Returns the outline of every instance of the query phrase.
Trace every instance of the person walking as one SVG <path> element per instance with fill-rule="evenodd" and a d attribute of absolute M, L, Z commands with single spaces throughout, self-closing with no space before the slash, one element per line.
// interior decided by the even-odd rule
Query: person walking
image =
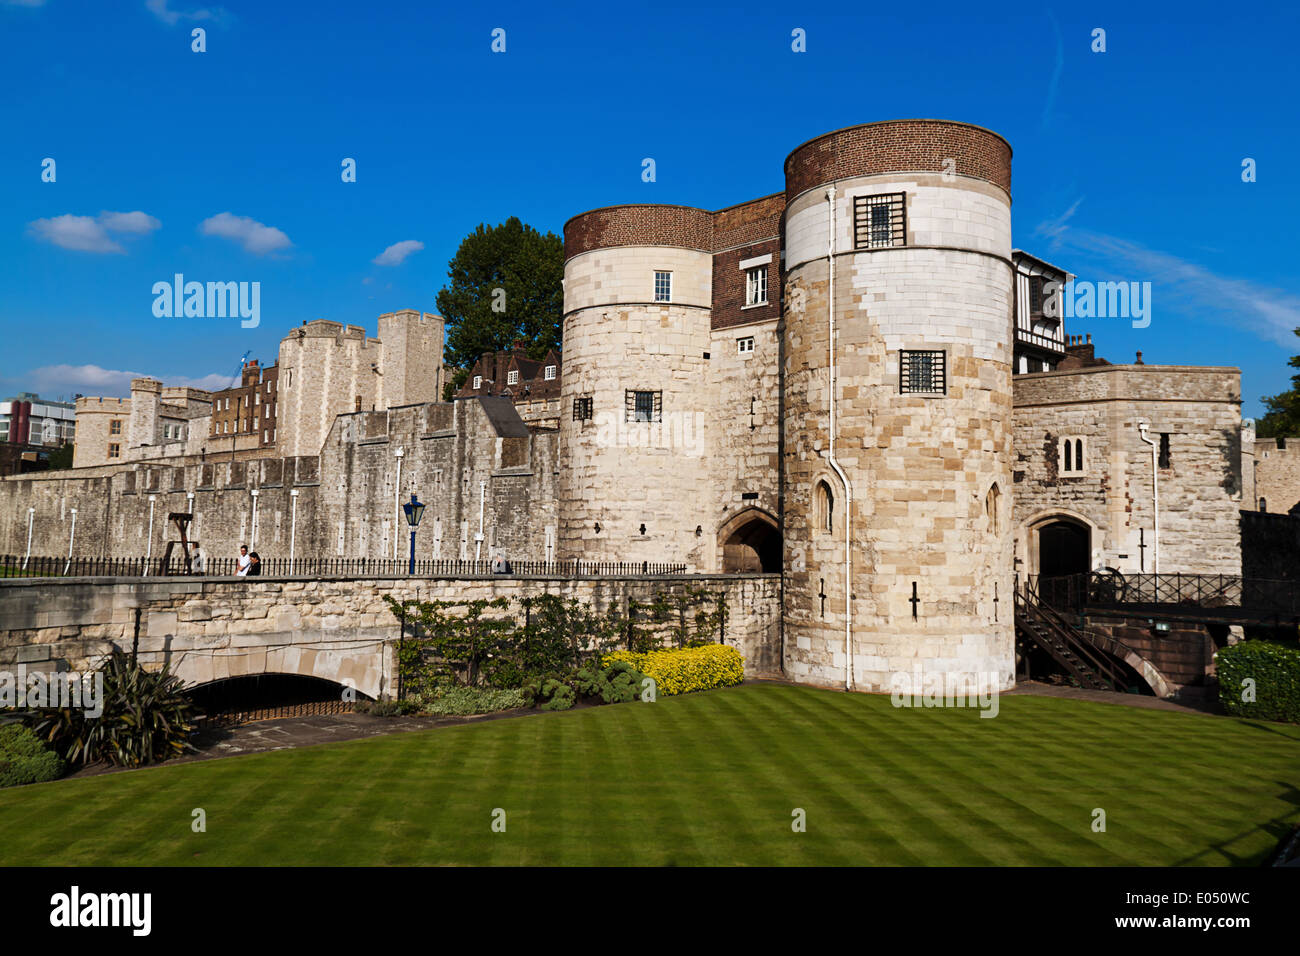
<path fill-rule="evenodd" d="M 256 576 L 261 574 L 261 567 L 260 556 L 254 551 L 249 555 L 250 561 L 246 576 Z"/>
<path fill-rule="evenodd" d="M 200 547 L 198 542 L 191 543 L 191 574 L 198 575 L 205 575 L 207 570 L 206 561 L 206 554 Z"/>
<path fill-rule="evenodd" d="M 251 562 L 246 544 L 240 546 L 240 553 L 237 559 L 237 568 L 236 572 L 237 576 L 247 576 Z"/>

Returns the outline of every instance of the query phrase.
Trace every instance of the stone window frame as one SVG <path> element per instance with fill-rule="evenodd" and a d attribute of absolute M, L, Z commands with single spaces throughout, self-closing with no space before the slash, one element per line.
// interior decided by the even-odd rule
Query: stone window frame
<path fill-rule="evenodd" d="M 1085 476 L 1089 473 L 1087 466 L 1090 458 L 1087 437 L 1079 435 L 1064 435 L 1058 441 L 1058 474 L 1062 477 L 1076 477 Z"/>
<path fill-rule="evenodd" d="M 672 303 L 672 278 L 673 274 L 671 270 L 655 270 L 653 284 L 653 301 L 657 303 Z"/>
<path fill-rule="evenodd" d="M 907 245 L 906 192 L 857 195 L 853 197 L 853 248 L 857 250 L 901 247 Z M 884 212 L 883 221 L 875 214 L 879 210 Z"/>
<path fill-rule="evenodd" d="M 834 535 L 836 530 L 835 513 L 835 494 L 828 476 L 818 478 L 814 486 L 814 508 L 813 512 L 814 528 L 818 533 Z"/>
<path fill-rule="evenodd" d="M 111 459 L 120 458 L 120 444 L 116 443 L 110 443 L 108 446 L 108 452 L 107 457 Z"/>
<path fill-rule="evenodd" d="M 625 394 L 625 423 L 653 424 L 662 422 L 662 391 L 643 389 L 626 389 Z"/>
<path fill-rule="evenodd" d="M 122 425 L 123 423 L 121 419 L 110 420 L 110 425 L 109 434 L 114 436 L 122 434 Z"/>
<path fill-rule="evenodd" d="M 748 358 L 755 352 L 755 336 L 745 336 L 737 339 L 737 353 L 742 356 Z"/>
<path fill-rule="evenodd" d="M 899 394 L 903 394 L 934 397 L 947 397 L 947 376 L 948 362 L 946 349 L 913 349 L 898 349 L 899 369 Z M 913 370 L 917 368 L 916 359 L 924 357 L 933 364 L 937 358 L 937 370 L 928 375 L 930 388 L 915 387 Z M 938 389 L 933 388 L 936 381 L 941 385 Z"/>

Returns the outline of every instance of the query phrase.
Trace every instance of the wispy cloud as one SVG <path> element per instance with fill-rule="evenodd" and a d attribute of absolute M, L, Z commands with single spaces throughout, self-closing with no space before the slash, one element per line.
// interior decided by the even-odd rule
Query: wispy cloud
<path fill-rule="evenodd" d="M 78 394 L 109 397 L 128 397 L 130 392 L 130 381 L 134 378 L 145 377 L 147 373 L 108 369 L 92 364 L 80 365 L 58 364 L 32 369 L 19 380 L 14 380 L 13 385 L 48 397 Z M 214 373 L 199 377 L 176 375 L 149 375 L 169 386 L 178 385 L 210 390 L 223 389 L 231 384 L 231 375 Z"/>
<path fill-rule="evenodd" d="M 189 11 L 173 10 L 169 8 L 169 0 L 146 0 L 145 6 L 157 19 L 168 25 L 175 25 L 183 20 L 221 22 L 228 16 L 227 11 L 222 7 L 210 8 L 200 8 Z"/>
<path fill-rule="evenodd" d="M 423 249 L 425 244 L 416 240 L 404 240 L 389 246 L 378 256 L 372 260 L 373 264 L 381 266 L 395 266 L 400 264 L 410 255 Z"/>
<path fill-rule="evenodd" d="M 1064 66 L 1064 48 L 1060 28 L 1052 12 L 1048 9 L 1047 13 L 1055 38 L 1055 56 L 1053 68 L 1049 81 L 1041 122 L 1044 130 L 1048 127 L 1051 119 Z"/>
<path fill-rule="evenodd" d="M 227 211 L 204 220 L 200 225 L 199 230 L 202 235 L 211 235 L 239 242 L 246 251 L 258 255 L 265 255 L 291 247 L 292 243 L 284 232 L 277 228 L 265 225 L 248 217 L 235 216 Z"/>
<path fill-rule="evenodd" d="M 1117 274 L 1131 280 L 1150 281 L 1158 285 L 1164 302 L 1173 302 L 1192 314 L 1235 327 L 1288 348 L 1295 344 L 1294 329 L 1300 328 L 1300 295 L 1244 279 L 1220 275 L 1203 266 L 1170 253 L 1152 249 L 1127 239 L 1066 224 L 1082 203 L 1079 198 L 1063 214 L 1040 224 L 1034 233 L 1047 237 L 1052 250 L 1063 249 L 1099 257 L 1109 263 Z"/>
<path fill-rule="evenodd" d="M 109 234 L 133 236 L 144 235 L 161 227 L 161 221 L 141 211 L 125 212 L 112 212 L 106 211 L 95 217 L 68 214 L 36 220 L 29 224 L 30 231 L 39 238 L 65 249 L 102 254 L 124 254 L 126 249 Z"/>

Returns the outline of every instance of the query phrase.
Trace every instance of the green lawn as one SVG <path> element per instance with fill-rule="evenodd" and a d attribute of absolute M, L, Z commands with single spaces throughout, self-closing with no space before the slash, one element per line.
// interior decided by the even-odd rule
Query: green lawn
<path fill-rule="evenodd" d="M 1004 697 L 996 719 L 981 719 L 973 709 L 894 710 L 889 698 L 762 684 L 676 698 L 509 719 L 315 747 L 185 764 L 0 791 L 0 864 L 121 865 L 156 864 L 559 864 L 995 864 L 1258 864 L 1300 814 L 1300 728 L 1032 696 Z M 201 806 L 207 813 L 207 833 L 191 832 L 191 810 Z M 807 833 L 791 832 L 793 809 L 806 810 Z M 506 810 L 506 833 L 491 832 L 493 808 Z M 1106 810 L 1107 832 L 1092 832 L 1092 811 Z"/>

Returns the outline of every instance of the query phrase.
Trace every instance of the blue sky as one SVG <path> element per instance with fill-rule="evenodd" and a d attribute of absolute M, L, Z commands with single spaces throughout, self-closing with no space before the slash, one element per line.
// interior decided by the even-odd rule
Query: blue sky
<path fill-rule="evenodd" d="M 378 314 L 403 307 L 431 310 L 458 241 L 477 225 L 513 216 L 552 232 L 577 211 L 618 202 L 669 202 L 716 208 L 783 189 L 782 160 L 802 140 L 845 125 L 899 117 L 943 117 L 988 126 L 1013 143 L 1014 243 L 1086 278 L 1153 282 L 1152 323 L 1144 330 L 1117 319 L 1074 320 L 1070 333 L 1092 332 L 1100 355 L 1122 361 L 1233 365 L 1243 368 L 1244 414 L 1260 413 L 1259 397 L 1289 387 L 1286 357 L 1300 351 L 1300 290 L 1292 232 L 1300 217 L 1295 8 L 1181 4 L 952 5 L 612 3 L 573 5 L 226 1 L 202 6 L 183 0 L 0 0 L 0 328 L 8 345 L 0 362 L 0 392 L 122 394 L 131 373 L 216 387 L 228 383 L 245 352 L 270 363 L 287 328 L 317 317 L 374 327 Z M 245 330 L 237 319 L 155 318 L 151 289 L 178 272 L 193 280 L 261 282 L 261 326 Z M 340 181 L 345 156 L 357 161 L 357 183 Z M 194 27 L 206 29 L 206 53 L 190 51 Z M 806 30 L 807 53 L 790 51 L 794 28 Z M 492 29 L 506 30 L 506 53 L 491 52 Z M 644 157 L 656 160 L 657 182 L 640 180 Z M 1241 163 L 1257 161 L 1257 182 L 1242 183 Z M 1097 27 L 1106 29 L 1106 53 L 1089 49 Z M 45 157 L 56 160 L 56 182 L 40 180 Z"/>

